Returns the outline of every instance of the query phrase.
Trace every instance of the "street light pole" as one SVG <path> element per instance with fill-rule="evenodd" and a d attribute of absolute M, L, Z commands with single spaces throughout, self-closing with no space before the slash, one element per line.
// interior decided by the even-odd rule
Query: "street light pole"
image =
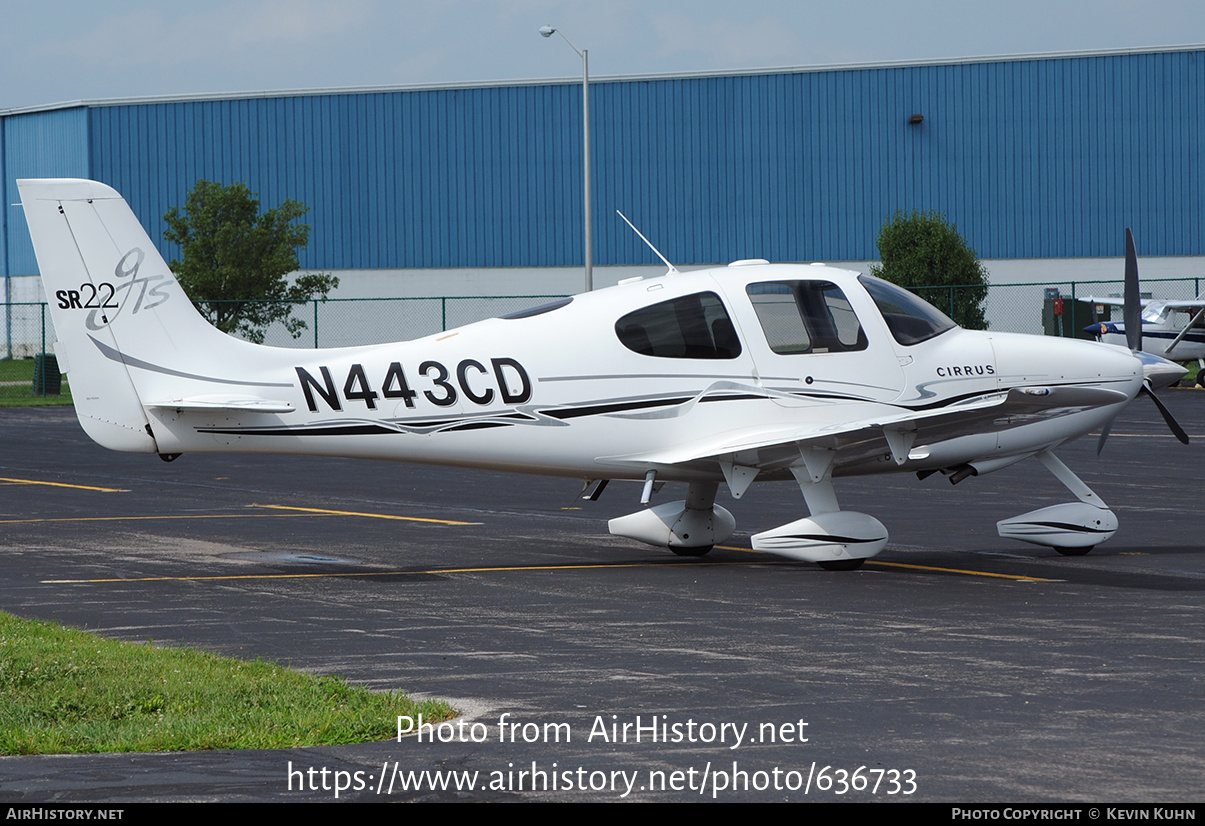
<path fill-rule="evenodd" d="M 584 212 L 584 275 L 585 291 L 592 291 L 592 271 L 593 265 L 592 238 L 591 157 L 590 148 L 588 50 L 578 50 L 566 36 L 556 28 L 546 25 L 539 29 L 539 33 L 546 39 L 556 32 L 583 60 L 583 118 Z"/>

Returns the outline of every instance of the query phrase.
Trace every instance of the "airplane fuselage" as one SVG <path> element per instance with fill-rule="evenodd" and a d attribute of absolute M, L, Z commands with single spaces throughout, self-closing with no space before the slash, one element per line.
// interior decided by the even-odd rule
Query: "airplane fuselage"
<path fill-rule="evenodd" d="M 878 279 L 822 265 L 777 265 L 757 260 L 632 282 L 414 340 L 351 348 L 307 350 L 264 347 L 221 334 L 199 316 L 121 195 L 94 180 L 54 179 L 18 181 L 58 339 L 56 351 L 69 372 L 78 419 L 90 437 L 110 449 L 174 456 L 199 452 L 259 452 L 361 457 L 579 477 L 596 482 L 591 499 L 612 479 L 644 480 L 641 502 L 649 506 L 658 480 L 688 482 L 686 497 L 610 520 L 611 533 L 698 556 L 735 530 L 734 516 L 714 502 L 721 482 L 739 499 L 754 480 L 794 479 L 811 515 L 751 536 L 753 548 L 848 570 L 885 548 L 888 531 L 874 516 L 840 509 L 832 480 L 847 475 L 908 471 L 945 474 L 955 483 L 1034 456 L 1072 492 L 1077 499 L 998 522 L 1000 535 L 1079 554 L 1114 534 L 1118 522 L 1108 506 L 1051 453 L 1059 444 L 1107 425 L 1151 381 L 1180 376 L 1181 368 L 1126 349 L 1082 341 L 965 330 L 915 295 Z"/>
<path fill-rule="evenodd" d="M 714 463 L 663 464 L 640 460 L 668 444 L 689 445 L 805 424 L 813 430 L 905 411 L 952 409 L 1006 394 L 1011 388 L 1089 385 L 1119 390 L 1117 403 L 915 447 L 901 465 L 875 443 L 842 452 L 833 475 L 940 468 L 989 457 L 1022 456 L 1099 428 L 1139 391 L 1142 371 L 1129 352 L 1080 342 L 952 328 L 914 345 L 899 344 L 855 273 L 824 267 L 760 264 L 661 277 L 584 295 L 541 313 L 519 318 L 496 318 L 409 342 L 329 350 L 247 347 L 247 359 L 232 353 L 229 372 L 184 378 L 189 369 L 150 375 L 145 392 L 158 453 L 241 451 L 347 456 L 482 467 L 593 478 L 642 478 L 652 464 L 666 480 L 723 479 Z M 806 352 L 775 352 L 748 292 L 764 285 L 820 283 L 840 291 L 865 338 L 844 350 L 795 347 Z M 724 352 L 690 353 L 688 344 L 671 343 L 662 351 L 638 352 L 622 341 L 616 325 L 639 309 L 691 301 L 699 295 L 714 296 L 731 322 L 735 345 Z M 293 407 L 288 413 L 172 408 L 170 400 L 202 397 L 227 381 Z M 780 466 L 763 471 L 761 478 L 790 478 L 788 467 L 797 457 L 786 451 Z M 763 314 L 773 325 L 782 305 Z"/>
<path fill-rule="evenodd" d="M 1142 351 L 1162 358 L 1183 362 L 1205 359 L 1205 329 L 1197 329 L 1180 336 L 1192 315 L 1187 313 L 1170 313 L 1167 319 L 1158 323 L 1143 322 L 1141 326 L 1142 334 Z M 1121 322 L 1113 322 L 1103 326 L 1105 331 L 1100 334 L 1100 340 L 1104 343 L 1121 347 L 1126 346 L 1125 324 Z"/>

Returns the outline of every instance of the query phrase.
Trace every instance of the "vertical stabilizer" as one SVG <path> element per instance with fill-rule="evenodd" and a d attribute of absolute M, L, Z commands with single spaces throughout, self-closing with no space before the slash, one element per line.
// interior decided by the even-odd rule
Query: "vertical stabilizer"
<path fill-rule="evenodd" d="M 84 430 L 97 442 L 111 449 L 139 452 L 158 451 L 143 405 L 147 382 L 146 371 L 130 368 L 146 361 L 188 363 L 200 352 L 229 349 L 231 340 L 213 328 L 196 311 L 124 199 L 111 187 L 92 181 L 72 179 L 30 179 L 17 182 L 51 312 L 60 351 L 65 354 L 76 411 Z"/>

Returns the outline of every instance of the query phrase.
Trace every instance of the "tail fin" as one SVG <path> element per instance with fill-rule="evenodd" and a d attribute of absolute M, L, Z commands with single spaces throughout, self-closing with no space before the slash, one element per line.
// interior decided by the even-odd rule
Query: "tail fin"
<path fill-rule="evenodd" d="M 73 179 L 27 179 L 17 181 L 59 343 L 56 349 L 66 365 L 78 418 L 88 435 L 103 446 L 122 451 L 158 452 L 141 396 L 156 392 L 145 368 L 132 375 L 130 367 L 169 362 L 187 370 L 202 354 L 211 366 L 215 357 L 233 357 L 243 344 L 219 332 L 197 313 L 129 206 L 114 189 L 93 181 Z"/>

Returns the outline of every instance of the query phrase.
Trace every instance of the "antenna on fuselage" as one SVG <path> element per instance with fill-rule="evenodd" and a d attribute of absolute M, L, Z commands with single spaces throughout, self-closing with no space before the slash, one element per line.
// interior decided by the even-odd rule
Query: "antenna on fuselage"
<path fill-rule="evenodd" d="M 668 268 L 667 275 L 678 274 L 679 270 L 649 241 L 621 211 L 617 209 L 616 212 L 628 225 L 644 242 L 663 262 Z"/>

